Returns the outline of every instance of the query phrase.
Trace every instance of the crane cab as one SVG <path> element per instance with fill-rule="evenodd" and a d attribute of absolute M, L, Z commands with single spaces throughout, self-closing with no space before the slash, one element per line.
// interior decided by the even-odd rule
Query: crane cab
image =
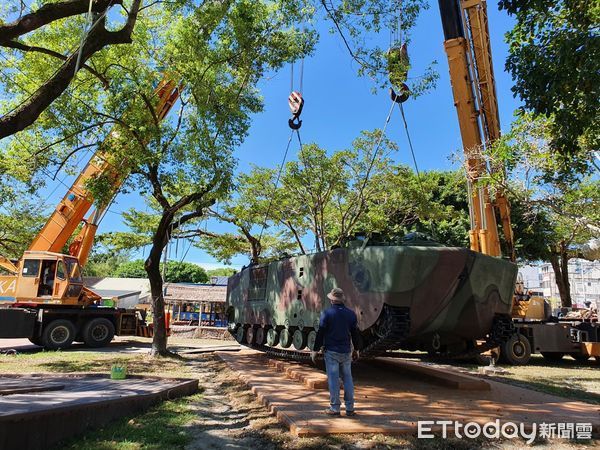
<path fill-rule="evenodd" d="M 76 257 L 50 252 L 26 251 L 18 264 L 18 271 L 16 275 L 15 300 L 19 303 L 40 303 L 49 304 L 58 303 L 67 305 L 82 304 L 81 299 L 84 288 L 80 265 Z"/>

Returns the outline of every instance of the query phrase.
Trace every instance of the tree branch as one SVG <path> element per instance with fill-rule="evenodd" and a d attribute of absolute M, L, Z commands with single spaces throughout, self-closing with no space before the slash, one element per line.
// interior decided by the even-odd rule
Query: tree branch
<path fill-rule="evenodd" d="M 45 109 L 65 91 L 75 75 L 75 70 L 79 49 L 72 54 L 47 82 L 42 85 L 24 102 L 17 108 L 0 119 L 0 139 L 15 134 L 33 123 Z M 141 0 L 134 0 L 125 26 L 120 30 L 111 32 L 105 29 L 105 18 L 99 19 L 94 28 L 89 32 L 81 50 L 81 63 L 85 63 L 92 55 L 109 45 L 132 43 L 131 34 L 136 21 Z"/>
<path fill-rule="evenodd" d="M 58 174 L 64 165 L 68 160 L 73 155 L 80 150 L 98 145 L 97 143 L 91 143 L 93 144 L 88 144 L 80 146 L 71 151 L 61 162 L 55 173 L 53 177 L 53 180 L 55 180 Z"/>
<path fill-rule="evenodd" d="M 68 58 L 60 53 L 52 50 L 41 47 L 34 46 L 30 46 L 17 41 L 8 41 L 4 42 L 0 42 L 0 46 L 16 49 L 25 52 L 36 52 L 52 56 L 65 62 Z M 109 88 L 109 84 L 108 79 L 87 64 L 81 66 L 100 80 L 105 90 Z"/>
<path fill-rule="evenodd" d="M 10 23 L 0 25 L 0 43 L 6 42 L 22 35 L 28 33 L 57 20 L 81 14 L 87 13 L 89 6 L 89 0 L 70 0 L 56 3 L 47 3 L 34 12 L 25 15 Z M 92 7 L 92 12 L 101 12 L 113 5 L 122 5 L 123 0 L 93 0 Z"/>
<path fill-rule="evenodd" d="M 148 167 L 148 173 L 147 171 L 148 178 L 153 188 L 153 196 L 165 210 L 171 209 L 171 207 L 163 192 L 158 175 L 158 166 L 155 164 L 149 164 Z"/>

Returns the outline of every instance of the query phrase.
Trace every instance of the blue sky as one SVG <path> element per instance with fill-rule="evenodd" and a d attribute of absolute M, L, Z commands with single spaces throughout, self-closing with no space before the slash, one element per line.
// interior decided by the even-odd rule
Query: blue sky
<path fill-rule="evenodd" d="M 314 142 L 330 151 L 348 148 L 361 131 L 383 127 L 390 105 L 387 90 L 372 94 L 373 81 L 368 78 L 358 78 L 357 65 L 351 58 L 338 35 L 324 30 L 314 56 L 305 60 L 303 90 L 305 101 L 301 134 L 304 143 Z M 443 49 L 443 35 L 437 2 L 432 2 L 431 8 L 423 12 L 412 34 L 412 40 L 409 49 L 412 67 L 410 76 L 417 76 L 432 60 L 438 60 L 436 69 L 440 76 L 435 89 L 415 100 L 411 99 L 403 104 L 420 170 L 455 168 L 448 157 L 461 148 L 459 129 L 451 92 L 446 56 Z M 253 164 L 275 168 L 280 164 L 290 132 L 287 123 L 290 114 L 286 100 L 290 92 L 290 66 L 260 83 L 265 105 L 264 112 L 254 117 L 248 138 L 235 154 L 239 160 L 238 170 L 245 171 Z M 509 74 L 504 71 L 504 62 L 508 52 L 504 39 L 505 32 L 512 28 L 512 20 L 492 2 L 488 5 L 489 22 L 502 130 L 508 130 L 514 110 L 520 105 L 509 90 L 513 84 Z M 119 213 L 139 203 L 139 197 L 135 195 L 119 195 L 100 225 L 99 233 L 124 229 Z M 401 147 L 394 157 L 399 162 L 413 166 L 400 114 L 396 109 L 387 129 L 387 136 Z M 203 251 L 192 247 L 186 255 L 185 260 L 211 267 L 215 264 L 222 266 Z M 170 258 L 181 260 L 188 247 L 188 242 L 179 244 L 177 253 L 172 246 Z M 295 139 L 288 155 L 288 160 L 295 158 L 298 146 Z M 248 262 L 246 257 L 238 257 L 232 261 L 234 266 L 240 266 Z M 53 196 L 56 203 L 64 194 L 64 189 L 59 187 Z M 299 67 L 296 63 L 296 75 Z"/>

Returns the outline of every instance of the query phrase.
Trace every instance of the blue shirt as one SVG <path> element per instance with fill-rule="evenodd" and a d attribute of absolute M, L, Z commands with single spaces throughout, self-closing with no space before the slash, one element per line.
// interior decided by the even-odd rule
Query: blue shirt
<path fill-rule="evenodd" d="M 341 353 L 350 353 L 351 349 L 350 342 L 354 342 L 354 347 L 358 349 L 359 345 L 359 333 L 357 323 L 357 317 L 354 312 L 342 304 L 334 304 L 321 313 L 320 319 L 319 328 L 315 342 L 314 350 L 317 351 L 324 345 L 325 349 L 331 351 Z"/>

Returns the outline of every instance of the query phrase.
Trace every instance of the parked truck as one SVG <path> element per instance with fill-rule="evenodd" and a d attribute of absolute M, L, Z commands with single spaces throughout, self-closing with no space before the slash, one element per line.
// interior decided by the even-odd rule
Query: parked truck
<path fill-rule="evenodd" d="M 82 267 L 86 264 L 99 223 L 111 201 L 94 205 L 94 197 L 88 185 L 94 178 L 104 177 L 110 182 L 113 198 L 128 175 L 125 165 L 112 160 L 110 148 L 117 140 L 109 137 L 92 157 L 22 257 L 16 261 L 0 256 L 0 266 L 9 275 L 0 275 L 0 338 L 28 338 L 31 342 L 49 349 L 63 349 L 69 347 L 73 341 L 80 341 L 92 347 L 100 347 L 108 344 L 115 335 L 137 335 L 145 325 L 144 317 L 139 311 L 101 306 L 101 297 L 83 284 Z M 163 119 L 178 99 L 180 87 L 168 78 L 164 78 L 155 90 L 157 99 L 155 110 L 156 118 Z M 61 253 L 70 241 L 68 254 Z"/>
<path fill-rule="evenodd" d="M 565 356 L 569 356 L 579 362 L 584 362 L 593 357 L 600 363 L 600 326 L 597 312 L 593 308 L 585 309 L 565 309 L 560 317 L 553 315 L 550 305 L 544 298 L 534 293 L 526 292 L 522 287 L 522 282 L 518 281 L 512 313 L 516 333 L 500 347 L 500 361 L 514 365 L 526 365 L 530 360 L 532 354 L 539 353 L 546 359 L 550 361 L 559 361 Z"/>

